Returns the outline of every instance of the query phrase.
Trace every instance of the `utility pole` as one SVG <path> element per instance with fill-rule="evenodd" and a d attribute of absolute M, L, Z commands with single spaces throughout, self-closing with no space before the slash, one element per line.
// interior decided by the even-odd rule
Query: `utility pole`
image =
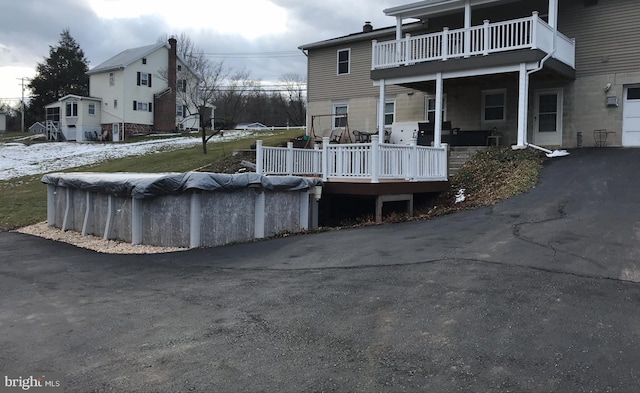
<path fill-rule="evenodd" d="M 25 80 L 30 80 L 30 78 L 22 77 L 23 78 L 18 78 L 21 82 L 21 89 L 22 93 L 21 98 L 21 130 L 24 134 L 25 130 L 25 110 L 24 93 L 25 89 L 24 84 Z"/>

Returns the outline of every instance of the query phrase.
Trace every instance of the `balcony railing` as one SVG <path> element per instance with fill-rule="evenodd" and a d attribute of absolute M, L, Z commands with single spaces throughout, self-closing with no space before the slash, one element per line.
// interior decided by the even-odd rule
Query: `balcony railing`
<path fill-rule="evenodd" d="M 281 175 L 320 176 L 323 180 L 336 179 L 346 181 L 358 179 L 376 182 L 382 180 L 433 181 L 447 180 L 447 147 L 417 146 L 414 139 L 411 145 L 378 144 L 378 137 L 374 136 L 371 143 L 341 144 L 329 144 L 329 138 L 324 138 L 322 148 L 317 145 L 313 150 L 294 148 L 291 142 L 286 148 L 278 147 L 264 147 L 261 140 L 257 142 L 256 153 L 256 172 L 265 175 Z"/>
<path fill-rule="evenodd" d="M 380 69 L 431 61 L 491 54 L 520 49 L 539 49 L 547 53 L 552 52 L 554 45 L 554 29 L 538 17 L 538 13 L 534 12 L 532 16 L 524 18 L 494 23 L 485 20 L 483 25 L 453 30 L 445 28 L 440 32 L 412 37 L 410 34 L 399 40 L 380 42 L 373 40 L 372 69 Z M 556 51 L 553 56 L 574 68 L 575 58 L 575 42 L 557 31 L 556 38 Z"/>

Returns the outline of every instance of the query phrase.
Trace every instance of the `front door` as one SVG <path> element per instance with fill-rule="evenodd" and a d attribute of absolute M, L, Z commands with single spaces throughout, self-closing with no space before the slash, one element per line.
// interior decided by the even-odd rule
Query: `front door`
<path fill-rule="evenodd" d="M 534 112 L 534 143 L 537 145 L 550 146 L 562 146 L 562 89 L 548 89 L 546 90 L 536 90 L 534 94 L 535 105 Z"/>
<path fill-rule="evenodd" d="M 622 144 L 626 147 L 640 147 L 640 85 L 626 87 L 624 90 L 623 113 L 623 123 L 622 127 L 623 131 L 622 136 Z"/>
<path fill-rule="evenodd" d="M 113 123 L 112 126 L 112 141 L 115 142 L 116 142 L 120 141 L 120 130 L 119 123 Z"/>

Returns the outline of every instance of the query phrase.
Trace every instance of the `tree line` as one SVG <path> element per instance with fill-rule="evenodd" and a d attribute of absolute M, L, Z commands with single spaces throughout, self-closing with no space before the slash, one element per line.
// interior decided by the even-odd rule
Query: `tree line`
<path fill-rule="evenodd" d="M 208 59 L 186 34 L 182 34 L 178 39 L 178 55 L 188 64 L 189 72 L 177 77 L 187 80 L 196 77 L 192 82 L 186 85 L 190 87 L 177 91 L 177 99 L 196 112 L 188 114 L 200 116 L 201 124 L 210 125 L 210 117 L 204 108 L 215 106 L 214 115 L 218 128 L 234 126 L 239 123 L 259 122 L 266 125 L 283 126 L 289 125 L 294 126 L 306 124 L 306 84 L 304 79 L 296 74 L 286 74 L 282 76 L 275 87 L 265 88 L 262 81 L 251 78 L 250 72 L 225 67 L 223 61 L 215 61 Z M 68 29 L 63 29 L 58 44 L 49 48 L 49 56 L 36 66 L 36 75 L 27 86 L 31 92 L 29 100 L 24 103 L 25 129 L 37 121 L 45 121 L 45 105 L 56 101 L 69 94 L 89 96 L 88 61 L 79 45 L 71 35 Z M 7 127 L 9 131 L 21 131 L 22 105 L 0 102 L 0 111 L 7 112 Z M 166 79 L 166 71 L 160 73 L 159 78 Z M 158 38 L 166 42 L 167 36 Z"/>

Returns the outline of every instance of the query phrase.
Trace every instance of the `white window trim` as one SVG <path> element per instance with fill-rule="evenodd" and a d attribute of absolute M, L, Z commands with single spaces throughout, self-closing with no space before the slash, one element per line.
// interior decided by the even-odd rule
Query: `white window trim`
<path fill-rule="evenodd" d="M 150 74 L 146 73 L 142 73 L 141 71 L 140 76 L 140 86 L 148 86 L 148 79 L 149 81 L 148 75 Z"/>
<path fill-rule="evenodd" d="M 176 107 L 176 117 L 184 117 L 184 106 L 181 104 L 177 104 Z"/>
<path fill-rule="evenodd" d="M 78 116 L 78 101 L 67 101 L 65 104 L 65 117 L 68 118 L 77 118 Z M 70 106 L 71 106 L 71 114 L 69 115 L 67 115 L 67 107 Z M 75 115 L 73 114 L 74 112 L 73 108 L 75 105 Z"/>
<path fill-rule="evenodd" d="M 395 123 L 396 119 L 396 113 L 397 106 L 395 97 L 391 98 L 387 97 L 385 100 L 385 108 L 384 117 L 386 121 L 386 115 L 388 114 L 386 111 L 386 104 L 393 104 L 394 106 L 392 115 Z M 378 113 L 380 101 L 379 96 L 376 102 L 376 119 L 378 119 Z M 386 129 L 387 128 L 391 127 L 392 124 L 385 124 Z"/>
<path fill-rule="evenodd" d="M 435 94 L 426 94 L 424 97 L 424 120 L 428 122 L 428 114 L 429 110 L 428 101 L 430 100 L 434 100 L 435 102 L 436 96 Z M 443 122 L 448 120 L 447 113 L 447 95 L 443 93 L 442 100 L 443 100 L 442 105 L 442 120 Z M 434 112 L 435 114 L 435 110 L 434 108 Z"/>
<path fill-rule="evenodd" d="M 137 104 L 137 111 L 148 111 L 148 104 L 149 103 L 145 102 L 138 101 Z"/>
<path fill-rule="evenodd" d="M 88 106 L 88 115 L 93 116 L 97 115 L 96 114 L 96 104 L 94 103 L 89 103 Z M 93 108 L 93 112 L 92 114 L 92 110 Z"/>
<path fill-rule="evenodd" d="M 351 52 L 351 48 L 344 48 L 342 49 L 338 49 L 336 52 L 336 74 L 339 75 L 349 75 L 351 70 L 351 65 L 352 59 Z M 340 52 L 344 52 L 344 51 L 348 52 L 347 72 L 345 73 L 340 73 Z"/>
<path fill-rule="evenodd" d="M 486 124 L 497 124 L 506 122 L 507 110 L 507 88 L 500 88 L 502 89 L 481 90 L 482 97 L 481 106 L 481 123 Z M 495 119 L 489 120 L 485 119 L 485 100 L 487 95 L 494 94 L 499 94 L 499 93 L 503 95 L 504 99 L 503 100 L 504 105 L 503 106 L 503 119 Z"/>
<path fill-rule="evenodd" d="M 110 72 L 109 75 L 109 86 L 114 86 L 115 84 L 115 74 L 114 72 Z"/>
<path fill-rule="evenodd" d="M 333 103 L 332 106 L 332 121 L 331 126 L 332 130 L 335 130 L 343 127 L 336 127 L 336 121 L 340 116 L 336 116 L 337 113 L 336 108 L 339 107 L 346 107 L 346 113 L 347 117 L 346 118 L 348 122 L 348 119 L 349 107 L 348 103 Z"/>

